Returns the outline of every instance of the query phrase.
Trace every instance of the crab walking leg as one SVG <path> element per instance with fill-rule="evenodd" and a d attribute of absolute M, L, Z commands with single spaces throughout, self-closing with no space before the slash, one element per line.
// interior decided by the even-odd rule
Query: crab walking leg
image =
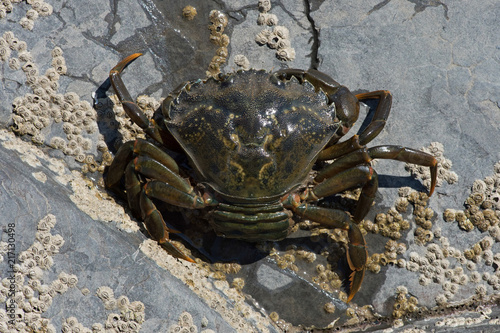
<path fill-rule="evenodd" d="M 141 53 L 136 53 L 127 57 L 118 63 L 110 72 L 109 76 L 111 83 L 123 106 L 124 110 L 134 123 L 141 127 L 150 137 L 161 143 L 163 142 L 162 138 L 159 132 L 159 130 L 154 121 L 150 121 L 140 108 L 134 103 L 120 75 L 124 68 L 134 60 L 142 55 Z"/>
<path fill-rule="evenodd" d="M 431 187 L 429 191 L 429 195 L 432 195 L 437 181 L 437 160 L 431 155 L 424 152 L 413 149 L 400 146 L 390 145 L 386 145 L 369 148 L 364 147 L 340 157 L 319 171 L 314 179 L 316 182 L 320 182 L 358 164 L 365 164 L 374 159 L 389 159 L 401 161 L 429 167 L 431 174 Z"/>
<path fill-rule="evenodd" d="M 339 173 L 343 171 L 353 167 L 357 165 L 369 163 L 372 159 L 368 153 L 366 148 L 362 148 L 356 150 L 337 159 L 323 168 L 319 170 L 314 179 L 314 181 L 318 183 Z"/>
<path fill-rule="evenodd" d="M 179 168 L 175 160 L 162 150 L 148 141 L 141 139 L 137 139 L 137 140 L 124 143 L 117 152 L 113 161 L 107 173 L 106 182 L 106 187 L 113 188 L 119 186 L 122 177 L 129 162 L 134 158 L 134 154 L 139 154 L 150 157 L 177 174 L 179 173 Z"/>
<path fill-rule="evenodd" d="M 324 149 L 319 153 L 318 157 L 318 161 L 331 160 L 339 158 L 352 152 L 363 147 L 359 142 L 359 136 L 354 134 L 351 138 L 344 141 L 328 147 Z"/>
<path fill-rule="evenodd" d="M 128 141 L 121 146 L 115 155 L 114 159 L 107 172 L 105 180 L 106 187 L 116 190 L 120 185 L 121 180 L 124 174 L 128 164 L 133 158 L 133 152 L 134 141 Z M 115 192 L 120 192 L 119 190 Z"/>
<path fill-rule="evenodd" d="M 147 177 L 148 178 L 161 180 L 173 187 L 183 192 L 192 193 L 193 189 L 189 182 L 174 172 L 164 165 L 155 160 L 148 157 L 140 155 L 133 160 L 134 167 L 137 172 Z"/>
<path fill-rule="evenodd" d="M 389 159 L 401 161 L 429 167 L 431 175 L 431 186 L 429 192 L 430 197 L 433 193 L 436 185 L 437 179 L 438 162 L 433 156 L 424 152 L 405 147 L 392 145 L 386 145 L 382 146 L 377 146 L 368 149 L 368 153 L 372 158 Z"/>
<path fill-rule="evenodd" d="M 356 95 L 357 99 L 361 100 L 376 99 L 380 99 L 371 121 L 360 135 L 356 135 L 345 141 L 328 147 L 321 152 L 318 157 L 318 160 L 326 160 L 335 159 L 361 148 L 375 138 L 382 130 L 390 113 L 392 102 L 392 96 L 389 91 L 382 90 Z"/>
<path fill-rule="evenodd" d="M 311 189 L 307 189 L 300 197 L 304 200 L 317 200 L 320 198 L 326 197 L 341 192 L 350 188 L 361 187 L 371 180 L 374 170 L 368 165 L 358 165 L 336 174 L 320 183 L 316 185 Z"/>
<path fill-rule="evenodd" d="M 127 165 L 124 176 L 125 180 L 124 182 L 127 199 L 128 202 L 133 214 L 137 217 L 141 217 L 141 211 L 139 203 L 140 195 L 142 190 L 140 180 L 135 168 L 133 161 L 130 161 Z"/>
<path fill-rule="evenodd" d="M 355 294 L 359 291 L 364 277 L 368 255 L 365 240 L 358 226 L 353 221 L 347 213 L 341 210 L 321 207 L 305 203 L 301 203 L 297 195 L 291 195 L 285 198 L 284 206 L 291 209 L 297 214 L 304 218 L 321 224 L 331 228 L 339 228 L 347 231 L 349 241 L 347 245 L 347 259 L 349 267 L 352 272 L 349 278 L 349 293 L 347 302 L 351 301 Z"/>
<path fill-rule="evenodd" d="M 346 156 L 345 162 L 340 164 L 341 168 L 339 168 L 341 172 L 335 173 L 325 180 L 311 189 L 307 195 L 313 197 L 319 198 L 324 197 L 338 193 L 350 188 L 357 187 L 362 187 L 359 199 L 353 217 L 354 222 L 358 223 L 362 221 L 369 211 L 375 198 L 378 187 L 378 175 L 369 165 L 358 165 L 364 161 L 370 155 L 365 151 L 361 151 L 360 154 L 351 154 Z M 353 164 L 358 166 L 353 167 L 349 166 Z"/>
<path fill-rule="evenodd" d="M 192 209 L 197 209 L 204 208 L 206 205 L 204 200 L 202 197 L 189 193 L 182 191 L 162 181 L 155 180 L 151 180 L 146 183 L 143 188 L 144 192 L 149 197 L 155 198 L 175 206 Z"/>
<path fill-rule="evenodd" d="M 195 261 L 185 254 L 169 240 L 169 231 L 173 233 L 173 230 L 168 228 L 165 223 L 161 214 L 157 209 L 152 200 L 148 198 L 144 189 L 140 192 L 140 208 L 142 213 L 142 217 L 145 223 L 146 228 L 153 239 L 157 241 L 166 251 L 175 257 L 191 262 Z"/>
<path fill-rule="evenodd" d="M 385 90 L 378 90 L 380 91 L 375 91 L 356 95 L 356 98 L 360 101 L 371 99 L 379 99 L 379 102 L 373 116 L 372 120 L 359 136 L 359 141 L 361 145 L 365 145 L 372 141 L 383 129 L 389 116 L 392 104 L 392 95 L 389 91 Z"/>

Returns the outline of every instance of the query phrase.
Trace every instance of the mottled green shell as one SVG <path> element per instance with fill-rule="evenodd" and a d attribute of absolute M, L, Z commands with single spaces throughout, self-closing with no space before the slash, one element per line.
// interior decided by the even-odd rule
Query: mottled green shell
<path fill-rule="evenodd" d="M 325 94 L 321 91 L 317 92 L 309 82 L 302 84 L 294 78 L 285 82 L 278 79 L 276 75 L 263 71 L 250 70 L 237 72 L 219 80 L 196 81 L 186 84 L 177 97 L 171 98 L 169 105 L 164 105 L 165 123 L 167 127 L 189 156 L 202 179 L 198 180 L 207 185 L 231 202 L 266 201 L 276 198 L 304 182 L 314 163 L 318 154 L 331 138 L 339 126 L 335 116 L 335 108 L 333 104 L 329 104 Z"/>

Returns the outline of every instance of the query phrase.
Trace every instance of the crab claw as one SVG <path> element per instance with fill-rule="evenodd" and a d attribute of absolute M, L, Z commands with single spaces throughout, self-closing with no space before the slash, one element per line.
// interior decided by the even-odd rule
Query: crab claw
<path fill-rule="evenodd" d="M 349 242 L 347 248 L 347 261 L 352 272 L 349 277 L 349 293 L 347 302 L 350 302 L 361 286 L 364 277 L 368 255 L 364 238 L 358 226 L 354 223 L 350 223 L 348 232 Z"/>

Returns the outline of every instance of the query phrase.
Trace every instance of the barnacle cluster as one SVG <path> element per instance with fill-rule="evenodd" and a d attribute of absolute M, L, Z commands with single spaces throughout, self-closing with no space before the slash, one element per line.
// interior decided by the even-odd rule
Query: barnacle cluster
<path fill-rule="evenodd" d="M 414 232 L 415 236 L 415 242 L 420 245 L 424 245 L 433 240 L 434 236 L 432 229 L 433 225 L 431 220 L 434 216 L 434 212 L 431 208 L 427 207 L 428 202 L 429 198 L 426 193 L 413 191 L 408 194 L 408 201 L 412 203 L 414 207 L 413 212 L 414 218 L 415 216 L 415 221 L 418 226 Z"/>
<path fill-rule="evenodd" d="M 259 10 L 260 12 L 257 21 L 258 25 L 263 25 L 274 26 L 273 30 L 265 29 L 258 33 L 254 40 L 260 45 L 266 45 L 272 49 L 276 49 L 276 56 L 279 60 L 286 61 L 291 61 L 295 59 L 295 50 L 291 46 L 289 31 L 285 26 L 277 26 L 278 22 L 277 15 L 268 13 L 271 9 L 271 4 L 270 0 L 259 0 Z"/>
<path fill-rule="evenodd" d="M 278 19 L 276 15 L 268 12 L 271 10 L 271 1 L 269 0 L 259 0 L 258 4 L 259 10 L 259 15 L 257 19 L 258 26 L 259 25 L 263 25 L 274 26 L 278 24 Z"/>
<path fill-rule="evenodd" d="M 327 291 L 331 291 L 340 289 L 342 285 L 342 281 L 340 277 L 334 270 L 337 267 L 334 267 L 329 263 L 325 265 L 321 264 L 316 265 L 316 269 L 317 275 L 312 277 L 312 281 L 319 285 L 321 289 Z"/>
<path fill-rule="evenodd" d="M 475 309 L 476 314 L 480 314 L 478 317 L 454 315 L 448 316 L 436 322 L 435 325 L 437 327 L 445 327 L 449 328 L 462 327 L 470 327 L 474 325 L 477 325 L 491 318 L 492 311 L 491 308 L 487 308 L 482 306 L 480 306 Z M 498 318 L 487 321 L 491 325 L 498 325 Z"/>
<path fill-rule="evenodd" d="M 438 162 L 437 186 L 441 186 L 444 179 L 449 185 L 458 181 L 458 176 L 455 172 L 451 171 L 452 161 L 444 157 L 444 148 L 442 144 L 438 142 L 433 142 L 427 147 L 419 149 L 424 152 L 428 153 L 434 156 Z M 414 177 L 422 179 L 423 184 L 429 189 L 431 184 L 431 178 L 430 171 L 428 167 L 420 166 L 412 164 L 407 163 L 405 166 L 406 169 L 412 173 Z"/>
<path fill-rule="evenodd" d="M 406 230 L 410 228 L 410 222 L 402 217 L 402 213 L 405 213 L 410 203 L 413 205 L 413 215 L 418 226 L 415 232 L 416 242 L 423 245 L 432 240 L 434 236 L 431 230 L 433 225 L 431 221 L 434 216 L 434 211 L 427 206 L 429 198 L 426 193 L 414 191 L 407 187 L 402 187 L 399 191 L 399 198 L 395 201 L 395 206 L 389 209 L 387 213 L 380 213 L 376 215 L 374 222 L 367 220 L 363 221 L 361 226 L 367 231 L 374 233 L 378 233 L 386 237 L 396 240 L 401 237 L 401 230 Z"/>
<path fill-rule="evenodd" d="M 245 298 L 236 287 L 231 287 L 227 281 L 223 279 L 217 280 L 207 277 L 210 275 L 204 266 L 199 264 L 181 263 L 163 250 L 156 241 L 150 240 L 146 240 L 141 244 L 140 248 L 146 255 L 154 260 L 160 266 L 166 269 L 177 278 L 185 282 L 188 287 L 211 307 L 215 311 L 219 313 L 224 320 L 236 330 L 244 332 L 252 331 L 269 332 L 270 323 L 267 317 L 256 311 L 245 302 Z M 197 270 L 189 266 L 198 265 Z"/>
<path fill-rule="evenodd" d="M 210 41 L 219 47 L 216 51 L 216 55 L 212 59 L 209 65 L 208 69 L 206 73 L 208 77 L 216 77 L 221 72 L 220 67 L 226 62 L 228 55 L 228 47 L 230 40 L 228 35 L 223 33 L 225 28 L 228 23 L 228 19 L 227 15 L 222 12 L 218 10 L 212 10 L 209 15 L 210 23 L 209 27 L 210 33 Z"/>
<path fill-rule="evenodd" d="M 295 272 L 298 272 L 298 268 L 295 262 L 296 259 L 294 254 L 295 250 L 291 249 L 282 254 L 281 256 L 277 250 L 273 248 L 270 252 L 269 256 L 276 260 L 276 263 L 279 268 L 283 269 L 287 269 L 287 268 Z"/>
<path fill-rule="evenodd" d="M 202 260 L 197 261 L 197 262 L 213 273 L 209 275 L 215 279 L 221 280 L 225 280 L 228 273 L 229 274 L 234 274 L 238 273 L 241 269 L 241 265 L 236 263 L 215 263 L 211 265 L 205 264 Z M 238 284 L 242 286 L 242 283 L 237 281 L 236 284 Z"/>
<path fill-rule="evenodd" d="M 143 303 L 138 301 L 130 302 L 126 296 L 121 296 L 117 299 L 115 299 L 111 288 L 104 286 L 97 289 L 97 295 L 104 303 L 104 307 L 108 310 L 120 309 L 120 314 L 114 313 L 108 314 L 107 319 L 104 325 L 99 323 L 93 323 L 91 330 L 85 327 L 74 317 L 69 317 L 64 320 L 60 331 L 65 332 L 100 333 L 110 332 L 139 332 L 142 324 L 145 318 L 144 313 L 145 308 Z"/>
<path fill-rule="evenodd" d="M 176 324 L 170 326 L 167 333 L 184 332 L 197 332 L 197 326 L 194 324 L 193 319 L 190 313 L 186 311 L 182 312 Z"/>
<path fill-rule="evenodd" d="M 346 315 L 351 318 L 346 321 L 346 326 L 351 326 L 356 325 L 363 322 L 373 321 L 379 317 L 374 311 L 373 306 L 369 305 L 364 306 L 355 308 L 349 307 L 346 311 Z M 345 302 L 345 300 L 341 298 L 341 300 Z"/>
<path fill-rule="evenodd" d="M 104 326 L 100 324 L 95 324 L 91 327 L 93 332 L 106 332 L 112 330 L 112 331 L 127 332 L 139 332 L 142 324 L 145 319 L 145 307 L 143 303 L 139 301 L 130 302 L 127 296 L 122 296 L 115 298 L 112 289 L 106 286 L 103 286 L 97 289 L 96 295 L 104 302 L 105 309 L 110 310 L 119 310 L 121 313 L 109 313 Z"/>
<path fill-rule="evenodd" d="M 485 177 L 483 180 L 478 179 L 473 183 L 471 193 L 465 202 L 465 210 L 446 209 L 443 214 L 443 217 L 446 222 L 457 222 L 460 228 L 466 231 L 470 231 L 477 227 L 481 232 L 490 231 L 491 236 L 499 240 L 500 238 L 500 233 L 498 229 L 498 225 L 500 216 L 500 161 L 494 165 L 494 175 Z"/>
<path fill-rule="evenodd" d="M 406 244 L 397 242 L 391 239 L 392 240 L 388 240 L 385 246 L 385 251 L 382 253 L 375 253 L 370 256 L 367 262 L 367 269 L 374 273 L 379 273 L 381 269 L 381 266 L 386 266 L 389 264 L 394 264 L 400 266 L 404 265 L 404 259 L 398 259 L 397 256 L 405 253 L 407 249 Z"/>
<path fill-rule="evenodd" d="M 395 208 L 391 208 L 387 213 L 380 213 L 375 216 L 375 221 L 365 220 L 362 225 L 365 230 L 374 233 L 379 233 L 385 237 L 389 237 L 393 239 L 399 239 L 401 235 L 400 231 L 409 229 L 410 223 L 405 219 L 404 219 L 399 210 Z M 408 198 L 401 198 L 401 200 L 405 200 L 406 203 Z"/>
<path fill-rule="evenodd" d="M 276 49 L 276 56 L 279 60 L 286 61 L 291 61 L 295 59 L 295 50 L 291 46 L 289 31 L 285 26 L 276 26 L 272 29 L 274 30 L 264 29 L 256 36 L 255 41 L 260 45 L 266 45 L 272 49 Z"/>
<path fill-rule="evenodd" d="M 22 27 L 29 30 L 33 29 L 36 19 L 40 16 L 47 16 L 52 14 L 53 9 L 51 5 L 47 3 L 42 0 L 28 0 L 27 3 L 32 7 L 26 11 L 26 15 L 18 21 Z M 13 11 L 13 4 L 22 2 L 22 0 L 4 0 L 0 2 L 0 19 L 5 18 L 7 14 Z"/>
<path fill-rule="evenodd" d="M 42 314 L 47 311 L 56 295 L 65 293 L 70 288 L 74 288 L 78 282 L 78 277 L 61 271 L 57 279 L 47 284 L 44 272 L 53 266 L 53 255 L 57 254 L 64 243 L 63 238 L 57 234 L 52 234 L 51 229 L 56 225 L 56 217 L 49 213 L 37 224 L 36 240 L 28 249 L 19 253 L 17 262 L 13 268 L 14 273 L 10 276 L 2 279 L 0 287 L 0 303 L 9 304 L 9 307 L 0 309 L 0 332 L 6 332 L 10 330 L 20 331 L 32 331 L 57 332 L 48 319 L 42 318 Z M 11 318 L 11 306 L 15 314 L 15 322 L 12 326 Z M 0 248 L 6 248 L 5 244 L 1 244 Z"/>
<path fill-rule="evenodd" d="M 104 171 L 104 167 L 93 160 L 94 156 L 88 154 L 94 147 L 92 136 L 97 132 L 97 114 L 88 101 L 82 101 L 76 93 L 70 92 L 64 94 L 58 93 L 60 75 L 66 74 L 67 69 L 62 51 L 58 46 L 51 51 L 52 59 L 51 67 L 46 70 L 45 74 L 40 75 L 38 67 L 32 60 L 32 55 L 27 49 L 26 43 L 16 38 L 12 32 L 6 32 L 0 39 L 0 60 L 8 62 L 11 69 L 16 70 L 21 68 L 26 77 L 26 84 L 31 88 L 32 92 L 14 99 L 12 103 L 13 109 L 13 124 L 12 128 L 18 135 L 30 135 L 35 144 L 46 144 L 61 151 L 68 156 L 73 156 L 77 162 L 84 163 L 83 171 Z M 101 151 L 104 165 L 110 164 L 111 155 L 105 151 Z M 13 57 L 13 52 L 17 52 L 17 57 Z"/>
<path fill-rule="evenodd" d="M 418 301 L 416 297 L 408 295 L 408 289 L 404 286 L 400 286 L 396 288 L 396 301 L 393 306 L 393 312 L 392 314 L 393 318 L 398 319 L 409 313 L 415 313 L 418 309 Z"/>

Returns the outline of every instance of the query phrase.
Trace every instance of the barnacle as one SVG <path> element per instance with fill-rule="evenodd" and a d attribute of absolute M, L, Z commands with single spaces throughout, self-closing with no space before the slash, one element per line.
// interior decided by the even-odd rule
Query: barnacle
<path fill-rule="evenodd" d="M 242 290 L 245 284 L 243 279 L 241 278 L 235 278 L 232 283 L 231 285 L 238 290 Z"/>
<path fill-rule="evenodd" d="M 243 55 L 236 55 L 234 58 L 234 63 L 238 66 L 246 70 L 250 68 L 250 64 L 248 59 Z"/>
<path fill-rule="evenodd" d="M 197 10 L 193 6 L 187 5 L 189 6 L 184 7 L 182 11 L 182 16 L 188 20 L 192 20 L 197 14 Z"/>
<path fill-rule="evenodd" d="M 265 13 L 271 10 L 271 1 L 269 0 L 259 0 L 258 4 L 259 10 L 260 12 Z"/>
<path fill-rule="evenodd" d="M 288 48 L 290 47 L 286 48 L 279 48 L 276 53 L 276 55 L 279 60 L 286 61 L 291 61 L 295 59 L 295 50 L 292 48 Z"/>
<path fill-rule="evenodd" d="M 96 290 L 96 294 L 101 300 L 106 301 L 111 300 L 109 299 L 114 299 L 114 295 L 113 291 L 110 287 L 104 286 L 101 287 Z"/>

